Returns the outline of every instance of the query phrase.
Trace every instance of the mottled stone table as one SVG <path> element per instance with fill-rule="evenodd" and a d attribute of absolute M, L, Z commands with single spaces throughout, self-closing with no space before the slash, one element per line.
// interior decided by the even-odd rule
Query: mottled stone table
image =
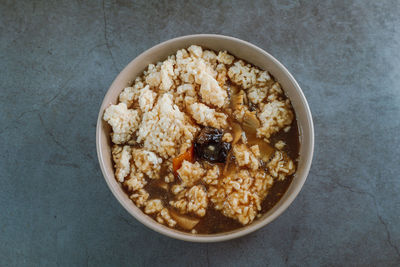
<path fill-rule="evenodd" d="M 23 266 L 128 265 L 259 266 L 363 266 L 368 265 L 399 266 L 400 262 L 400 46 L 400 1 L 273 1 L 269 3 L 242 1 L 205 1 L 198 3 L 187 1 L 146 1 L 135 3 L 126 0 L 108 1 L 0 1 L 0 265 Z M 95 127 L 99 106 L 106 91 L 118 72 L 131 60 L 147 48 L 170 38 L 193 33 L 217 33 L 238 37 L 260 46 L 280 60 L 295 76 L 305 93 L 314 117 L 316 140 L 314 161 L 307 182 L 296 200 L 283 215 L 266 227 L 248 236 L 228 242 L 213 244 L 188 243 L 167 238 L 141 225 L 120 206 L 107 187 L 99 168 L 95 150 Z"/>

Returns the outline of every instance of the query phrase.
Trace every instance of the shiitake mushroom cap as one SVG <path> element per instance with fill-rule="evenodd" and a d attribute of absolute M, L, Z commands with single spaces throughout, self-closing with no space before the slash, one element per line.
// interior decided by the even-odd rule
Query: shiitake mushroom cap
<path fill-rule="evenodd" d="M 194 147 L 195 156 L 200 159 L 202 159 L 212 163 L 226 163 L 226 158 L 231 148 L 231 144 L 226 142 L 222 142 L 223 131 L 215 128 L 209 127 L 204 127 L 199 134 L 195 140 Z"/>

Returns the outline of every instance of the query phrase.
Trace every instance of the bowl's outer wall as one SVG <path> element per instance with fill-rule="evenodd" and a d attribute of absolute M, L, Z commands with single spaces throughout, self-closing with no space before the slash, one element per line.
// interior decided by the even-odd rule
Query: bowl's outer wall
<path fill-rule="evenodd" d="M 144 52 L 131 62 L 117 77 L 108 91 L 101 106 L 98 118 L 96 135 L 97 151 L 101 168 L 107 183 L 114 195 L 127 211 L 144 224 L 150 228 L 165 235 L 182 240 L 200 242 L 212 242 L 228 240 L 250 233 L 269 223 L 282 213 L 291 203 L 300 191 L 307 177 L 313 155 L 314 137 L 312 117 L 306 100 L 299 86 L 287 69 L 273 57 L 261 49 L 247 42 L 235 38 L 218 35 L 203 34 L 179 37 L 160 44 Z M 117 103 L 118 96 L 123 89 L 131 84 L 135 77 L 140 76 L 149 64 L 164 60 L 169 55 L 175 54 L 177 50 L 188 47 L 193 44 L 199 45 L 216 51 L 225 50 L 237 57 L 245 60 L 271 73 L 280 83 L 285 92 L 290 99 L 296 114 L 300 133 L 300 156 L 295 176 L 287 191 L 278 204 L 261 218 L 250 225 L 231 232 L 213 235 L 193 235 L 174 230 L 158 223 L 146 215 L 132 203 L 115 179 L 111 154 L 110 127 L 102 119 L 103 112 L 109 105 Z"/>

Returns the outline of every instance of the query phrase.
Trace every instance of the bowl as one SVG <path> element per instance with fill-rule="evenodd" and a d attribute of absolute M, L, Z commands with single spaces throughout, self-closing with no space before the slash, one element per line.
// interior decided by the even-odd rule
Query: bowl
<path fill-rule="evenodd" d="M 209 34 L 198 34 L 179 37 L 166 41 L 155 46 L 142 53 L 128 64 L 116 78 L 107 92 L 102 103 L 97 120 L 96 139 L 97 154 L 101 169 L 107 184 L 115 197 L 128 212 L 139 221 L 153 230 L 170 237 L 182 240 L 196 242 L 213 242 L 224 241 L 246 235 L 267 225 L 283 213 L 294 200 L 300 191 L 307 177 L 311 165 L 314 146 L 314 134 L 312 116 L 306 99 L 299 85 L 287 69 L 275 58 L 260 48 L 248 42 L 235 38 L 221 35 Z M 247 226 L 228 232 L 206 235 L 187 233 L 172 229 L 158 223 L 135 206 L 115 178 L 111 153 L 110 126 L 102 119 L 105 109 L 111 104 L 116 104 L 120 93 L 125 87 L 130 86 L 134 79 L 141 74 L 150 63 L 155 63 L 183 48 L 186 48 L 193 44 L 199 45 L 214 50 L 226 50 L 233 55 L 270 72 L 282 86 L 286 94 L 290 99 L 296 115 L 299 131 L 300 144 L 299 159 L 296 173 L 288 189 L 277 204 L 260 218 Z"/>

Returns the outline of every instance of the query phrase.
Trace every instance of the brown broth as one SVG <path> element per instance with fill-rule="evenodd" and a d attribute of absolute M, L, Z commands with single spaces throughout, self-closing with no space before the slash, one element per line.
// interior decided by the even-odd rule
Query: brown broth
<path fill-rule="evenodd" d="M 206 214 L 195 228 L 196 232 L 200 234 L 213 234 L 231 231 L 243 227 L 239 222 L 231 218 L 224 216 L 221 212 L 214 209 L 212 203 L 209 203 Z M 290 158 L 296 160 L 298 157 L 300 145 L 299 140 L 299 133 L 297 123 L 298 122 L 294 119 L 291 125 L 291 129 L 286 133 L 282 131 L 270 137 L 270 139 L 272 144 L 282 139 L 286 144 L 283 151 L 287 153 Z M 293 175 L 289 175 L 284 181 L 275 181 L 273 185 L 270 189 L 267 196 L 262 202 L 262 209 L 260 214 L 263 214 L 267 212 L 276 205 L 287 190 L 293 179 Z M 163 202 L 164 206 L 170 209 L 172 208 L 169 204 L 170 200 L 174 199 L 174 195 L 168 190 L 163 189 L 160 185 L 162 180 L 148 180 L 148 184 L 145 186 L 145 190 L 150 194 L 150 199 L 158 198 Z M 160 177 L 164 177 L 168 174 L 168 170 L 166 168 L 162 168 Z M 173 183 L 168 184 L 169 188 L 180 181 L 178 177 Z M 176 226 L 176 229 L 186 232 L 191 232 Z M 155 215 L 151 216 L 155 220 Z M 126 189 L 127 194 L 129 194 Z"/>
<path fill-rule="evenodd" d="M 235 220 L 224 216 L 221 212 L 214 209 L 210 202 L 206 214 L 195 228 L 196 231 L 201 234 L 212 234 L 231 231 L 245 226 Z M 295 160 L 298 158 L 299 148 L 300 147 L 298 130 L 297 121 L 294 119 L 291 125 L 291 129 L 286 133 L 282 131 L 271 137 L 271 143 L 275 143 L 276 141 L 283 140 L 286 144 L 283 151 L 287 153 L 289 157 Z M 269 190 L 268 194 L 262 202 L 262 209 L 260 214 L 264 214 L 274 207 L 285 193 L 293 180 L 293 175 L 289 175 L 284 181 L 274 181 L 273 185 Z"/>
<path fill-rule="evenodd" d="M 244 226 L 234 219 L 224 216 L 221 212 L 214 209 L 213 204 L 209 202 L 206 214 L 200 221 L 194 229 L 198 234 L 213 234 L 231 231 L 240 228 Z M 286 144 L 282 150 L 295 162 L 297 163 L 300 145 L 299 138 L 299 131 L 296 118 L 295 116 L 288 132 L 281 131 L 271 136 L 270 143 L 273 144 L 280 140 L 284 141 Z M 269 190 L 268 194 L 262 202 L 262 209 L 260 213 L 261 215 L 267 212 L 277 204 L 285 193 L 293 180 L 294 175 L 289 175 L 285 180 L 281 181 L 274 180 L 274 184 Z M 160 199 L 165 207 L 169 209 L 175 209 L 169 205 L 169 201 L 174 199 L 175 196 L 168 190 L 166 190 L 161 186 L 163 182 L 162 179 L 156 180 L 147 179 L 148 182 L 144 189 L 148 192 L 150 196 L 149 199 Z M 217 108 L 217 112 L 223 112 L 228 115 L 228 122 L 230 126 L 235 121 L 230 111 Z M 164 164 L 160 172 L 160 177 L 164 177 L 168 175 L 169 172 Z M 174 184 L 180 183 L 179 177 L 175 177 L 175 181 L 167 185 L 169 190 Z M 183 229 L 177 225 L 175 229 L 186 232 L 190 232 L 190 231 Z M 123 186 L 125 192 L 130 195 L 129 191 Z M 231 95 L 230 89 L 228 89 L 228 95 Z M 221 171 L 225 164 L 221 164 Z M 227 83 L 230 87 L 230 82 L 228 79 Z M 150 216 L 155 219 L 155 214 Z M 250 105 L 251 111 L 254 107 Z M 135 147 L 141 147 L 139 145 Z M 271 76 L 274 81 L 275 79 Z"/>

